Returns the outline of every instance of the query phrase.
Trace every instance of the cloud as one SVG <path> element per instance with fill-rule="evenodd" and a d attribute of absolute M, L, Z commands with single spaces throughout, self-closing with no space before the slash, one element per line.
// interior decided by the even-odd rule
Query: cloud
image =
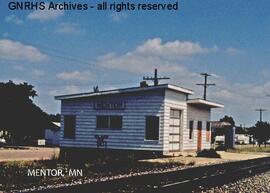
<path fill-rule="evenodd" d="M 56 77 L 61 80 L 71 81 L 75 81 L 86 82 L 93 79 L 93 74 L 89 71 L 81 71 L 83 72 L 77 71 L 74 71 L 70 72 L 62 72 L 57 74 Z"/>
<path fill-rule="evenodd" d="M 61 87 L 61 90 L 60 88 L 56 90 L 50 90 L 46 93 L 50 96 L 55 96 L 67 94 L 72 94 L 76 93 L 85 92 L 85 88 L 84 88 L 81 86 L 76 85 L 72 84 L 68 85 L 66 85 Z"/>
<path fill-rule="evenodd" d="M 155 67 L 164 72 L 172 72 L 184 74 L 187 72 L 186 66 L 182 64 L 183 59 L 198 54 L 203 54 L 214 50 L 211 48 L 204 48 L 198 43 L 188 41 L 184 41 L 174 40 L 176 41 L 162 43 L 162 40 L 159 38 L 155 38 L 146 41 L 130 52 L 120 55 L 114 53 L 110 53 L 100 57 L 97 60 L 97 65 L 100 66 L 111 69 L 115 69 L 125 71 L 132 73 L 139 73 L 137 74 L 145 73 L 145 71 L 152 71 Z"/>
<path fill-rule="evenodd" d="M 141 45 L 136 48 L 135 52 L 139 54 L 166 57 L 172 57 L 176 58 L 198 54 L 206 53 L 210 51 L 212 49 L 207 48 L 203 48 L 198 42 L 184 41 L 174 40 L 176 41 L 167 42 L 163 43 L 161 38 L 156 38 L 148 40 Z"/>
<path fill-rule="evenodd" d="M 210 99 L 225 104 L 225 108 L 223 110 L 223 115 L 226 114 L 232 115 L 236 120 L 237 124 L 243 123 L 243 120 L 245 120 L 245 123 L 250 126 L 254 124 L 255 122 L 254 118 L 257 118 L 256 115 L 255 109 L 260 108 L 264 108 L 269 106 L 270 98 L 266 97 L 270 88 L 270 80 L 260 84 L 248 83 L 239 83 L 231 81 L 222 78 L 221 77 L 222 81 L 216 81 L 217 86 L 209 89 L 209 95 Z"/>
<path fill-rule="evenodd" d="M 229 47 L 231 48 L 227 48 L 225 52 L 230 55 L 239 55 L 247 53 L 243 50 L 242 50 L 235 48 Z"/>
<path fill-rule="evenodd" d="M 17 64 L 18 65 L 14 65 L 13 68 L 14 69 L 18 71 L 23 71 L 24 69 L 25 68 L 21 65 Z"/>
<path fill-rule="evenodd" d="M 56 31 L 57 33 L 68 34 L 79 34 L 83 32 L 83 30 L 82 30 L 80 25 L 76 23 L 61 23 L 57 26 Z"/>
<path fill-rule="evenodd" d="M 35 78 L 39 78 L 45 75 L 45 72 L 41 70 L 37 69 L 33 69 L 31 72 L 32 77 Z"/>
<path fill-rule="evenodd" d="M 45 3 L 45 9 L 43 10 L 36 10 L 32 12 L 27 15 L 27 18 L 31 20 L 36 20 L 44 22 L 45 21 L 53 20 L 60 17 L 64 15 L 64 11 L 62 10 L 53 10 L 55 9 L 48 10 L 49 4 L 47 3 Z"/>
<path fill-rule="evenodd" d="M 127 13 L 123 12 L 115 12 L 110 15 L 110 16 L 113 22 L 119 22 L 127 18 L 128 17 Z"/>
<path fill-rule="evenodd" d="M 107 68 L 111 69 L 115 69 L 139 74 L 145 73 L 147 71 L 151 71 L 155 68 L 159 68 L 160 71 L 167 72 L 180 72 L 185 71 L 185 68 L 181 65 L 176 64 L 178 63 L 169 62 L 161 59 L 157 57 L 153 57 L 149 56 L 148 57 L 137 55 L 132 53 L 128 53 L 120 56 L 113 53 L 105 55 L 99 58 L 98 57 L 97 65 Z"/>
<path fill-rule="evenodd" d="M 163 43 L 160 38 L 156 38 L 145 41 L 132 50 L 123 54 L 110 53 L 102 56 L 97 59 L 97 65 L 105 68 L 106 69 L 115 69 L 124 72 L 143 75 L 147 75 L 152 72 L 154 68 L 158 68 L 159 72 L 172 78 L 166 82 L 168 82 L 185 87 L 190 88 L 195 91 L 195 95 L 189 97 L 192 98 L 202 97 L 203 93 L 203 88 L 195 85 L 203 81 L 202 77 L 199 74 L 199 72 L 195 72 L 189 68 L 189 64 L 192 63 L 192 58 L 199 54 L 205 54 L 217 51 L 219 49 L 215 46 L 211 48 L 203 47 L 200 43 L 196 43 L 189 41 L 182 41 L 176 40 Z M 228 79 L 219 74 L 214 73 L 209 80 L 209 83 L 216 83 L 216 87 L 209 87 L 207 94 L 207 98 L 212 101 L 216 101 L 220 103 L 225 104 L 225 108 L 214 112 L 212 115 L 212 120 L 218 120 L 226 114 L 231 115 L 236 119 L 237 124 L 243 123 L 244 119 L 247 125 L 252 125 L 256 114 L 252 114 L 256 108 L 269 105 L 270 98 L 265 97 L 266 94 L 270 94 L 270 81 L 263 84 L 248 84 L 238 83 Z M 237 52 L 233 49 L 227 49 L 231 52 Z"/>
<path fill-rule="evenodd" d="M 22 19 L 21 19 L 17 16 L 13 14 L 5 17 L 5 22 L 10 23 L 17 24 L 15 25 L 20 25 L 24 23 Z"/>
<path fill-rule="evenodd" d="M 37 48 L 30 45 L 26 45 L 20 42 L 10 40 L 6 39 L 0 39 L 0 58 L 11 60 L 23 60 L 31 62 L 40 62 L 45 60 L 49 58 L 48 57 L 40 51 Z"/>

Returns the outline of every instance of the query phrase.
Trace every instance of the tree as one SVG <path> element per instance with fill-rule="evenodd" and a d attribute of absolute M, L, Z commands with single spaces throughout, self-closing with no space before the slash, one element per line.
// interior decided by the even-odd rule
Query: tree
<path fill-rule="evenodd" d="M 253 127 L 249 128 L 249 132 L 252 136 L 253 134 L 254 139 L 256 139 L 258 143 L 259 147 L 264 143 L 266 146 L 266 141 L 270 139 L 270 124 L 267 122 L 258 121 Z"/>
<path fill-rule="evenodd" d="M 60 122 L 61 120 L 61 116 L 58 112 L 57 114 L 53 115 L 55 114 L 50 114 L 49 117 L 52 122 Z"/>
<path fill-rule="evenodd" d="M 222 119 L 219 120 L 222 122 L 227 122 L 231 124 L 231 126 L 235 126 L 235 122 L 233 118 L 233 117 L 225 115 Z"/>
<path fill-rule="evenodd" d="M 37 94 L 33 86 L 26 83 L 16 84 L 11 81 L 5 83 L 0 83 L 0 118 L 0 129 L 6 131 L 10 132 L 11 142 L 18 144 L 29 142 L 32 140 L 40 138 L 44 136 L 44 130 L 52 125 L 48 115 L 44 112 L 37 106 L 33 103 L 32 99 L 37 96 Z"/>

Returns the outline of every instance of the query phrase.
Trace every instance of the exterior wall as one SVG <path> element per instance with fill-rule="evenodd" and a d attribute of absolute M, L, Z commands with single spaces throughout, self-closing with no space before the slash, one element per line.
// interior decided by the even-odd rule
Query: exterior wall
<path fill-rule="evenodd" d="M 183 135 L 184 139 L 183 144 L 183 150 L 197 150 L 197 136 L 198 138 L 197 132 L 198 134 L 197 129 L 198 121 L 202 121 L 202 149 L 210 149 L 211 145 L 211 138 L 209 142 L 206 142 L 206 122 L 211 120 L 211 111 L 212 110 L 201 107 L 196 106 L 188 105 L 187 110 L 187 126 L 185 130 L 184 128 Z M 194 121 L 193 132 L 193 139 L 190 140 L 189 137 L 189 121 L 193 121 L 192 120 Z"/>
<path fill-rule="evenodd" d="M 170 115 L 170 110 L 173 109 L 181 110 L 181 124 L 180 143 L 180 151 L 184 150 L 183 149 L 183 144 L 182 146 L 183 138 L 183 131 L 186 130 L 187 124 L 187 105 L 186 101 L 187 99 L 187 95 L 185 94 L 169 90 L 166 90 L 165 94 L 165 98 L 164 121 L 164 142 L 163 151 L 164 153 L 168 153 L 169 151 L 169 135 Z"/>
<path fill-rule="evenodd" d="M 161 151 L 163 146 L 164 121 L 163 117 L 164 113 L 164 90 L 157 91 L 150 91 L 133 94 L 118 94 L 107 96 L 101 96 L 86 98 L 62 100 L 61 109 L 61 121 L 60 144 L 61 147 L 76 147 L 97 148 L 97 140 L 94 135 L 107 135 L 109 139 L 106 139 L 108 149 L 144 150 Z M 122 130 L 106 130 L 96 129 L 96 115 L 123 115 L 122 124 Z M 145 117 L 150 115 L 159 116 L 160 127 L 159 134 L 159 141 L 145 141 Z M 122 110 L 97 110 L 93 107 L 96 100 L 124 100 L 126 108 Z M 63 115 L 76 115 L 75 139 L 67 139 L 63 137 L 64 131 Z"/>

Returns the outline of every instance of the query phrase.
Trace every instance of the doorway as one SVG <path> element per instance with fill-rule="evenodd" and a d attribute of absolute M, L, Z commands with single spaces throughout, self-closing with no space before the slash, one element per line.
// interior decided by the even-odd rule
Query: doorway
<path fill-rule="evenodd" d="M 197 150 L 200 151 L 202 150 L 202 121 L 198 121 L 197 126 Z"/>
<path fill-rule="evenodd" d="M 171 109 L 170 112 L 170 117 L 169 134 L 169 151 L 172 152 L 180 152 L 180 145 L 181 127 L 181 110 Z"/>

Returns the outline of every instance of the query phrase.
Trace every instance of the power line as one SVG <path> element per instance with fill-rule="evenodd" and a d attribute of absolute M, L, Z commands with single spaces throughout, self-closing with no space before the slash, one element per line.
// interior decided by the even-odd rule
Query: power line
<path fill-rule="evenodd" d="M 197 85 L 205 87 L 204 88 L 204 92 L 203 99 L 206 100 L 207 88 L 207 87 L 211 86 L 215 86 L 217 84 L 208 84 L 207 81 L 208 77 L 211 76 L 210 74 L 206 73 L 200 73 L 200 75 L 204 76 L 204 83 L 202 84 L 195 84 Z"/>

